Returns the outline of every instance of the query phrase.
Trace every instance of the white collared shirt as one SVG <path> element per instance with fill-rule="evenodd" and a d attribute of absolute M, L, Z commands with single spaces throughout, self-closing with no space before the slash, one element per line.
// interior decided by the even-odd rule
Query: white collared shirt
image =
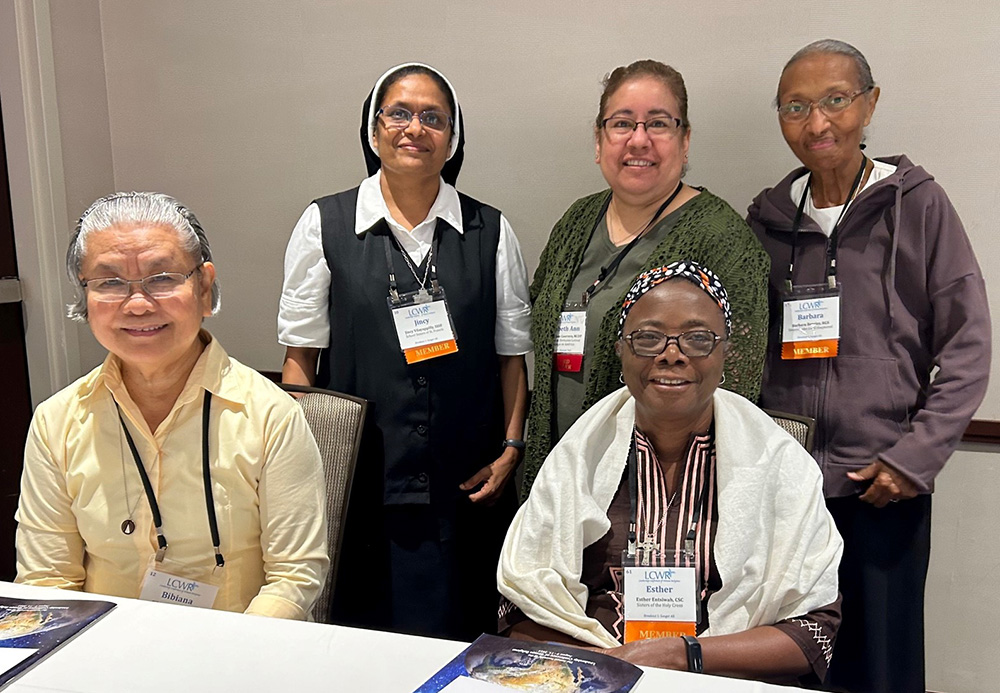
<path fill-rule="evenodd" d="M 294 228 L 286 250 L 284 265 L 284 278 L 278 316 L 278 342 L 285 346 L 324 348 L 329 346 L 330 327 L 328 306 L 331 277 L 323 252 L 321 218 L 318 206 L 314 203 L 308 206 Z M 499 240 L 496 257 L 496 309 L 495 346 L 499 355 L 521 355 L 531 351 L 530 330 L 530 306 L 527 273 L 518 241 L 505 217 L 501 213 Z M 438 218 L 444 221 L 463 234 L 462 213 L 457 189 L 441 180 L 438 194 L 425 219 L 409 231 L 392 218 L 381 191 L 381 170 L 361 183 L 355 213 L 355 233 L 360 237 L 380 220 L 385 218 L 395 239 L 417 266 L 430 250 Z"/>

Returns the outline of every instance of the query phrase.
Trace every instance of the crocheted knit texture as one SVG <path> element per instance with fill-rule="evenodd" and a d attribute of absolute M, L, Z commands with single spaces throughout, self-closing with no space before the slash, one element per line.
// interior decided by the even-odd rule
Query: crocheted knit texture
<path fill-rule="evenodd" d="M 733 330 L 725 367 L 725 387 L 755 401 L 759 394 L 767 337 L 767 282 L 770 263 L 769 258 L 742 218 L 725 201 L 701 188 L 701 194 L 686 203 L 672 230 L 654 250 L 643 266 L 644 270 L 661 266 L 683 259 L 694 260 L 713 270 L 721 279 L 729 295 L 733 311 Z M 532 337 L 536 356 L 533 393 L 528 422 L 528 436 L 521 499 L 525 500 L 538 470 L 553 445 L 552 434 L 554 372 L 551 362 L 557 325 L 571 285 L 582 259 L 590 232 L 610 191 L 606 190 L 576 201 L 555 226 L 543 252 L 530 289 L 532 304 Z M 620 306 L 625 294 L 603 318 L 594 351 L 584 404 L 584 411 L 619 386 L 620 361 L 614 351 Z"/>

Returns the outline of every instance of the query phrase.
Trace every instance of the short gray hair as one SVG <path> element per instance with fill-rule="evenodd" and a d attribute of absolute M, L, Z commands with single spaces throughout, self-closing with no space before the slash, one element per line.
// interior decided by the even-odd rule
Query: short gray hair
<path fill-rule="evenodd" d="M 836 39 L 822 39 L 809 44 L 797 51 L 785 65 L 782 71 L 782 75 L 795 63 L 804 58 L 816 54 L 834 54 L 847 56 L 854 62 L 859 80 L 858 90 L 870 90 L 876 86 L 868 61 L 862 53 L 852 45 Z M 779 106 L 780 93 L 775 96 L 775 107 Z"/>
<path fill-rule="evenodd" d="M 201 263 L 212 261 L 211 248 L 203 228 L 194 213 L 171 196 L 153 192 L 119 192 L 97 199 L 80 217 L 71 238 L 66 258 L 67 273 L 76 290 L 76 301 L 67 306 L 67 314 L 70 319 L 86 322 L 87 318 L 87 308 L 85 292 L 80 283 L 83 259 L 86 252 L 87 239 L 91 233 L 122 225 L 138 225 L 163 226 L 175 229 L 180 237 L 182 249 Z M 214 280 L 212 287 L 212 314 L 218 313 L 221 302 L 221 292 L 218 280 Z"/>

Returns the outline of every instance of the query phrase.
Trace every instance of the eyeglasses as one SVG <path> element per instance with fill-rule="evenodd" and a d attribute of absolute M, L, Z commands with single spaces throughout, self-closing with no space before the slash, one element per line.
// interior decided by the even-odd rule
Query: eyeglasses
<path fill-rule="evenodd" d="M 671 342 L 676 342 L 678 350 L 684 355 L 693 358 L 706 357 L 712 353 L 717 345 L 723 338 L 710 330 L 695 330 L 682 333 L 678 335 L 667 335 L 655 330 L 637 330 L 623 337 L 629 344 L 634 355 L 642 357 L 655 357 L 663 353 Z"/>
<path fill-rule="evenodd" d="M 646 121 L 637 121 L 628 117 L 614 116 L 602 120 L 602 126 L 607 137 L 613 140 L 627 140 L 640 124 L 644 127 L 647 135 L 652 138 L 666 138 L 674 135 L 683 125 L 682 120 L 669 116 L 651 118 Z"/>
<path fill-rule="evenodd" d="M 800 122 L 808 118 L 814 106 L 818 108 L 828 116 L 835 116 L 846 110 L 856 98 L 872 90 L 874 87 L 870 86 L 862 90 L 849 94 L 841 92 L 836 92 L 828 95 L 817 101 L 790 101 L 778 107 L 777 111 L 781 119 L 787 122 Z"/>
<path fill-rule="evenodd" d="M 396 106 L 385 108 L 380 108 L 375 116 L 383 116 L 383 123 L 387 129 L 402 130 L 408 127 L 414 117 L 418 118 L 422 126 L 431 130 L 440 132 L 446 130 L 453 122 L 452 118 L 446 113 L 435 110 L 426 110 L 416 114 L 405 108 Z"/>
<path fill-rule="evenodd" d="M 143 292 L 154 299 L 164 299 L 174 296 L 191 276 L 202 267 L 201 263 L 187 273 L 166 272 L 154 274 L 137 280 L 129 280 L 118 277 L 106 277 L 80 281 L 82 285 L 95 300 L 103 302 L 120 302 L 132 295 L 131 285 L 136 284 L 140 285 Z"/>

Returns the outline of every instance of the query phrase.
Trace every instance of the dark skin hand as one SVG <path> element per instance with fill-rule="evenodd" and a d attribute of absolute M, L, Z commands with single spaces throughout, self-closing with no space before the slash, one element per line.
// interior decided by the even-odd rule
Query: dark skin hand
<path fill-rule="evenodd" d="M 799 647 L 791 638 L 780 630 L 770 626 L 762 626 L 733 634 L 700 638 L 705 673 L 741 678 L 775 681 L 790 681 L 811 671 L 811 666 Z M 622 646 L 597 651 L 640 665 L 683 671 L 688 671 L 686 645 L 679 636 L 635 641 Z"/>
<path fill-rule="evenodd" d="M 735 634 L 700 638 L 705 673 L 778 682 L 790 682 L 811 671 L 811 667 L 798 645 L 781 630 L 768 626 L 762 626 Z M 688 671 L 686 648 L 683 639 L 675 637 L 641 640 L 612 648 L 595 648 L 558 631 L 527 620 L 514 625 L 508 634 L 511 638 L 533 641 L 556 642 L 606 654 L 634 664 L 683 671 Z"/>
<path fill-rule="evenodd" d="M 876 460 L 867 466 L 855 472 L 848 472 L 847 476 L 854 481 L 860 482 L 871 480 L 870 486 L 860 497 L 861 501 L 872 504 L 877 508 L 884 508 L 889 502 L 910 499 L 917 495 L 916 485 L 899 472 L 880 460 Z"/>

